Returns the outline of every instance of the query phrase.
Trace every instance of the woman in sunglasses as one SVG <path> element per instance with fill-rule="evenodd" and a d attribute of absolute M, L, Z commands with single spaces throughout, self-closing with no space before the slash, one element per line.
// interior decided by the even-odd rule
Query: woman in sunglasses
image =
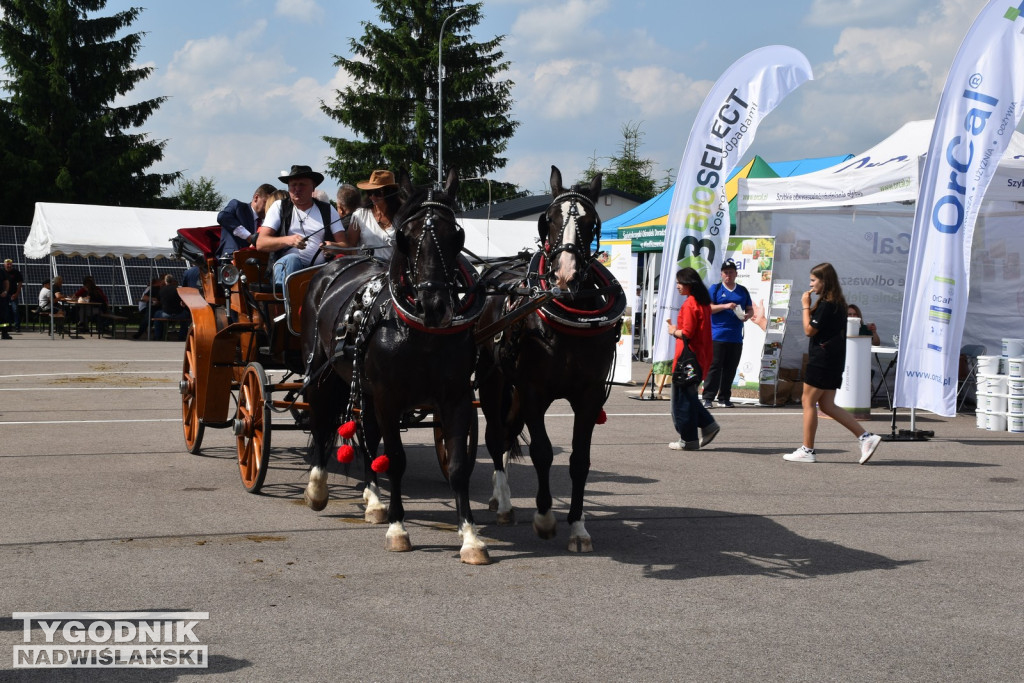
<path fill-rule="evenodd" d="M 350 233 L 354 231 L 360 247 L 374 248 L 374 256 L 389 261 L 393 252 L 394 232 L 392 220 L 401 204 L 399 189 L 392 172 L 385 170 L 374 170 L 368 180 L 357 183 L 357 187 L 364 191 L 365 198 L 362 207 L 353 212 L 353 217 L 347 229 Z"/>

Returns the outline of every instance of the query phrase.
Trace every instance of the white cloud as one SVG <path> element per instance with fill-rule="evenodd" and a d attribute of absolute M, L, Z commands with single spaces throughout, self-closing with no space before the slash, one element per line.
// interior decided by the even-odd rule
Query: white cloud
<path fill-rule="evenodd" d="M 650 65 L 627 70 L 617 69 L 613 72 L 618 84 L 618 97 L 643 117 L 657 117 L 676 114 L 679 112 L 698 108 L 713 84 L 708 81 L 694 81 L 685 75 L 660 66 Z"/>
<path fill-rule="evenodd" d="M 544 119 L 556 120 L 573 119 L 595 110 L 601 103 L 601 67 L 594 63 L 575 60 L 554 60 L 540 64 L 523 80 L 517 81 L 517 97 L 519 106 Z"/>
<path fill-rule="evenodd" d="M 811 26 L 839 26 L 853 24 L 863 25 L 880 21 L 885 22 L 904 21 L 921 10 L 921 0 L 813 0 L 805 22 Z"/>
<path fill-rule="evenodd" d="M 574 48 L 588 44 L 599 44 L 601 37 L 597 31 L 587 26 L 593 18 L 607 9 L 609 0 L 568 0 L 567 2 L 544 4 L 526 10 L 518 16 L 509 32 L 510 36 L 517 36 L 516 42 L 526 47 L 530 50 L 542 53 L 565 53 L 567 45 Z"/>
<path fill-rule="evenodd" d="M 324 20 L 326 16 L 325 12 L 315 0 L 277 0 L 275 7 L 275 14 L 300 22 L 313 24 L 320 23 Z"/>

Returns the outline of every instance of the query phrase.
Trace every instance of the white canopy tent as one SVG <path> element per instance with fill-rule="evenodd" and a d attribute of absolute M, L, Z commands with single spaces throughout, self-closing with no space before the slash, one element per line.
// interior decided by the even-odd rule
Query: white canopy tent
<path fill-rule="evenodd" d="M 809 269 L 824 260 L 836 265 L 847 301 L 859 305 L 867 322 L 876 322 L 883 345 L 892 345 L 892 335 L 898 334 L 918 181 L 918 171 L 930 141 L 932 121 L 915 121 L 907 124 L 866 152 L 829 168 L 798 177 L 739 179 L 737 233 L 747 235 L 771 234 L 777 238 L 772 278 L 793 281 L 795 294 L 807 289 Z M 968 313 L 963 344 L 983 344 L 989 353 L 999 355 L 1002 337 L 1024 337 L 1024 280 L 1021 275 L 1021 256 L 1024 251 L 1024 157 L 1024 135 L 1015 133 L 986 195 L 974 233 Z M 799 295 L 791 299 L 782 359 L 782 367 L 799 367 L 808 343 L 800 328 Z"/>
<path fill-rule="evenodd" d="M 50 203 L 37 203 L 32 225 L 24 247 L 26 258 L 38 259 L 53 255 L 140 258 L 166 258 L 172 255 L 170 240 L 176 236 L 179 228 L 216 225 L 216 212 Z"/>
<path fill-rule="evenodd" d="M 49 203 L 37 203 L 31 229 L 24 248 L 27 258 L 38 259 L 53 255 L 167 258 L 172 255 L 170 240 L 176 236 L 179 228 L 211 226 L 217 224 L 217 212 Z M 523 248 L 535 248 L 537 239 L 537 224 L 527 221 L 507 221 L 459 218 L 459 223 L 466 231 L 466 248 L 484 258 L 516 255 Z"/>

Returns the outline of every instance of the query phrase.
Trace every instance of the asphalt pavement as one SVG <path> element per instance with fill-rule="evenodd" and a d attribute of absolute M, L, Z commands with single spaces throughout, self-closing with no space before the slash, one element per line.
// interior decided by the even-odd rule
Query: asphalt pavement
<path fill-rule="evenodd" d="M 305 433 L 272 429 L 272 464 L 261 496 L 245 492 L 239 477 L 234 438 L 228 430 L 208 429 L 199 456 L 184 450 L 178 385 L 184 344 L 110 339 L 56 339 L 28 331 L 0 344 L 0 568 L 0 681 L 84 680 L 167 681 L 1024 681 L 1024 451 L 1020 434 L 978 430 L 973 414 L 947 418 L 918 414 L 917 427 L 935 432 L 929 441 L 884 441 L 869 465 L 859 466 L 856 440 L 829 419 L 820 422 L 817 464 L 787 463 L 780 457 L 800 444 L 800 407 L 713 409 L 723 431 L 706 451 L 675 452 L 668 402 L 636 398 L 649 365 L 634 364 L 635 386 L 612 386 L 607 423 L 596 427 L 585 513 L 595 552 L 583 555 L 567 552 L 568 458 L 572 419 L 564 401 L 551 407 L 547 423 L 557 452 L 552 475 L 559 535 L 542 541 L 530 529 L 536 480 L 528 460 L 509 467 L 518 524 L 498 527 L 488 506 L 492 466 L 482 447 L 473 477 L 473 509 L 494 564 L 474 567 L 459 563 L 454 503 L 436 462 L 430 430 L 415 427 L 404 434 L 410 455 L 405 502 L 412 552 L 387 553 L 383 526 L 364 524 L 358 481 L 339 464 L 330 480 L 331 503 L 319 514 L 303 505 Z M 207 612 L 195 633 L 209 650 L 206 669 L 14 669 L 14 648 L 24 643 L 23 623 L 14 612 Z M 889 413 L 876 409 L 869 428 L 889 434 Z M 41 643 L 45 632 L 34 626 L 29 641 Z M 899 412 L 898 428 L 909 428 L 907 414 Z"/>

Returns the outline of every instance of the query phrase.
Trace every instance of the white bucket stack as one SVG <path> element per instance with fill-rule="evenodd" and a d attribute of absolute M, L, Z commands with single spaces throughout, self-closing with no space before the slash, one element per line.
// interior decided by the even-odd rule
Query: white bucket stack
<path fill-rule="evenodd" d="M 1024 433 L 1024 339 L 1004 338 L 1002 342 L 1002 356 L 978 356 L 977 404 L 976 419 L 976 427 L 991 430 Z"/>

